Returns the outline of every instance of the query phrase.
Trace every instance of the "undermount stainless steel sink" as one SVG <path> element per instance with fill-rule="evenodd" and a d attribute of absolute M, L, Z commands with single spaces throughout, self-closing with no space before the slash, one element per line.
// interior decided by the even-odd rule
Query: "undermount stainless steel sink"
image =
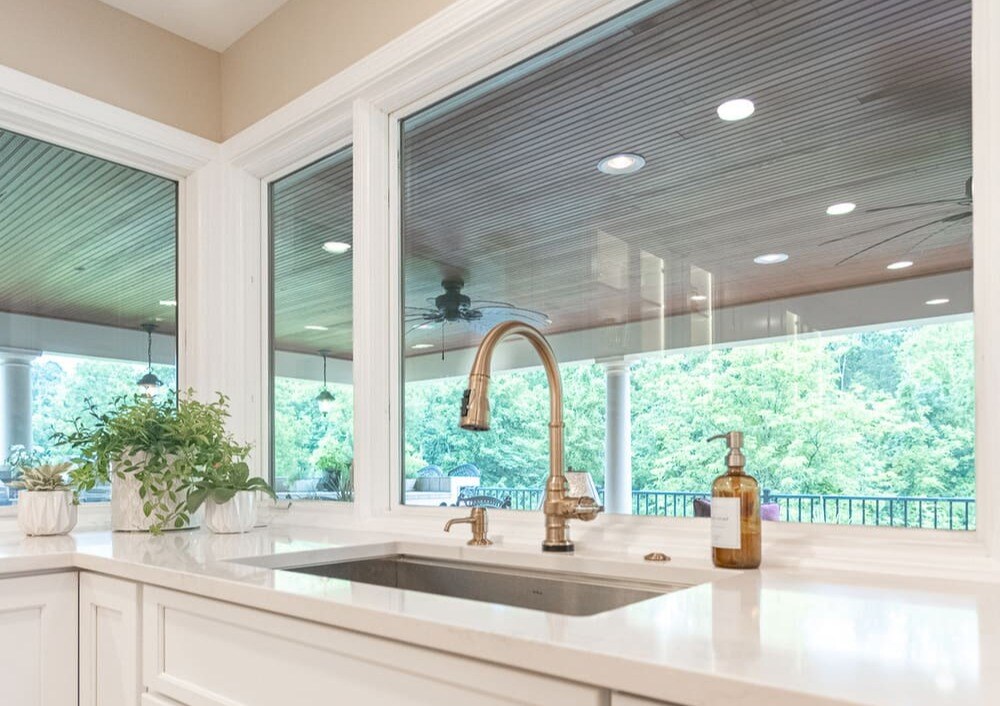
<path fill-rule="evenodd" d="M 286 570 L 370 584 L 576 616 L 592 615 L 653 598 L 668 592 L 687 588 L 687 585 L 614 579 L 584 574 L 577 574 L 447 560 L 409 555 L 397 554 L 296 567 L 285 567 Z"/>

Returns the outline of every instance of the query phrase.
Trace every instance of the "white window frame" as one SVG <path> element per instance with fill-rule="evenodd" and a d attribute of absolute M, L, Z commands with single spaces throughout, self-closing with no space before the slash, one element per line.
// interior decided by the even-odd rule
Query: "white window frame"
<path fill-rule="evenodd" d="M 0 66 L 0 128 L 165 177 L 178 182 L 177 262 L 178 336 L 177 349 L 178 383 L 180 390 L 195 384 L 199 367 L 195 347 L 192 343 L 197 312 L 195 295 L 200 242 L 196 206 L 203 181 L 198 176 L 217 159 L 218 145 L 208 140 L 140 116 L 4 66 Z M 86 503 L 81 508 L 81 525 L 106 515 L 109 503 Z M 0 507 L 0 520 L 15 516 L 17 507 Z"/>
<path fill-rule="evenodd" d="M 349 113 L 345 110 L 341 120 L 334 122 L 340 126 L 339 137 L 332 130 L 323 137 L 321 146 L 310 145 L 311 153 L 301 157 L 298 150 L 289 152 L 286 157 L 292 161 L 259 178 L 262 243 L 261 247 L 262 259 L 260 271 L 261 290 L 264 295 L 261 304 L 261 315 L 265 332 L 272 332 L 272 269 L 271 256 L 273 244 L 273 235 L 270 229 L 270 188 L 273 183 L 321 159 L 352 145 L 354 137 Z M 272 334 L 268 333 L 260 337 L 261 382 L 260 397 L 265 403 L 260 422 L 260 438 L 262 442 L 260 453 L 259 475 L 274 480 L 272 431 L 274 402 L 272 380 L 274 374 Z M 319 506 L 336 515 L 353 515 L 352 503 L 316 501 Z M 295 501 L 311 503 L 315 501 Z"/>

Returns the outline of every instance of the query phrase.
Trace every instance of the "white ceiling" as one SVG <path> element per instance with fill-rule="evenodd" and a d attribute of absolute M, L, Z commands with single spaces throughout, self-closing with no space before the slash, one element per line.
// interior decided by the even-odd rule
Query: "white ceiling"
<path fill-rule="evenodd" d="M 213 50 L 221 52 L 288 1 L 285 0 L 102 0 L 102 2 Z"/>

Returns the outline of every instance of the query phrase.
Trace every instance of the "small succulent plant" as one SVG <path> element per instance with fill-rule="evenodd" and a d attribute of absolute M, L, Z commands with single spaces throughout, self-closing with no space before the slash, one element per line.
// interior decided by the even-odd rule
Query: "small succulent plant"
<path fill-rule="evenodd" d="M 70 489 L 65 476 L 72 466 L 71 462 L 57 464 L 42 464 L 30 467 L 21 467 L 19 478 L 10 485 L 15 488 L 31 491 L 57 491 Z"/>

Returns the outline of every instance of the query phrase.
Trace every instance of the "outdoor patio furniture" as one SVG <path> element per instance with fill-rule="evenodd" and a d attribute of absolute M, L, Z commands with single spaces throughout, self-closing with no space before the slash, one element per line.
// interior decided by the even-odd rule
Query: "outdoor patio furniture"
<path fill-rule="evenodd" d="M 502 498 L 498 498 L 490 495 L 481 495 L 465 494 L 464 492 L 459 494 L 455 506 L 481 507 L 497 509 L 510 509 L 512 506 L 512 501 L 509 495 Z M 470 488 L 475 488 L 471 485 Z"/>

